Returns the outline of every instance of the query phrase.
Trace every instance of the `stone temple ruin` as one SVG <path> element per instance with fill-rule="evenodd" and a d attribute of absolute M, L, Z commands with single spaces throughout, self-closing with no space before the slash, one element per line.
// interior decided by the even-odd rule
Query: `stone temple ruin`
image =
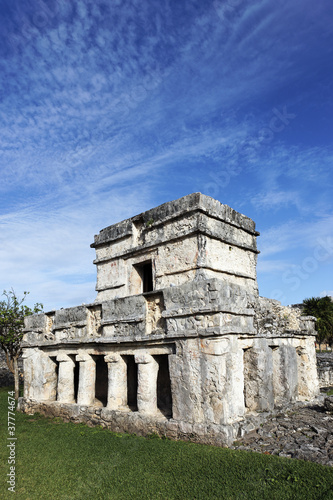
<path fill-rule="evenodd" d="M 91 246 L 96 249 L 97 283 L 97 297 L 95 303 L 50 312 L 26 318 L 26 331 L 24 339 L 24 395 L 19 404 L 21 411 L 30 413 L 36 411 L 91 425 L 102 425 L 112 430 L 132 432 L 143 435 L 151 433 L 209 443 L 228 444 L 252 427 L 256 417 L 299 400 L 309 400 L 318 394 L 318 380 L 316 368 L 314 318 L 301 317 L 298 312 L 275 301 L 259 297 L 256 276 L 257 249 L 255 224 L 252 220 L 215 200 L 199 193 L 193 193 L 101 230 Z"/>

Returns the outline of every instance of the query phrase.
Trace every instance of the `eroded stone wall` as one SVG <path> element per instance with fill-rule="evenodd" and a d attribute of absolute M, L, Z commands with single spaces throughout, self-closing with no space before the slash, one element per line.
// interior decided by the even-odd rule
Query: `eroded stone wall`
<path fill-rule="evenodd" d="M 320 387 L 333 387 L 333 352 L 329 353 L 317 353 L 317 366 L 319 382 Z"/>

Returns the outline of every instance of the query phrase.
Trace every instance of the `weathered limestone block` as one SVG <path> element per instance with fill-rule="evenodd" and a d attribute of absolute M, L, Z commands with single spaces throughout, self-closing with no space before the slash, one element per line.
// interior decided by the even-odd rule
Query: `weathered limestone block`
<path fill-rule="evenodd" d="M 206 314 L 198 314 L 194 315 L 179 313 L 172 316 L 166 316 L 166 328 L 168 337 L 189 336 L 203 336 L 226 335 L 232 333 L 239 334 L 243 333 L 249 334 L 253 334 L 253 318 L 250 316 L 244 316 L 226 313 Z M 168 310 L 165 314 L 169 314 Z"/>
<path fill-rule="evenodd" d="M 161 293 L 159 294 L 154 294 L 146 297 L 146 319 L 145 317 L 146 325 L 145 334 L 149 335 L 155 331 L 160 331 L 164 332 L 165 328 L 165 319 L 161 316 L 164 309 L 164 305 L 163 294 Z"/>
<path fill-rule="evenodd" d="M 302 310 L 297 310 L 296 308 L 296 312 L 299 316 L 299 327 L 303 334 L 313 335 L 313 338 L 316 334 L 315 328 L 316 318 L 312 316 L 302 316 Z"/>
<path fill-rule="evenodd" d="M 201 371 L 200 342 L 198 339 L 187 339 L 187 340 L 177 342 L 177 354 L 169 357 L 169 363 L 172 393 L 173 397 L 173 418 L 176 420 L 182 420 L 194 423 L 199 423 L 204 422 L 204 414 L 201 402 L 202 402 Z"/>
<path fill-rule="evenodd" d="M 101 305 L 97 305 L 95 306 L 91 306 L 88 308 L 87 323 L 87 335 L 90 337 L 96 337 L 101 335 L 102 333 L 101 321 L 102 315 L 102 307 Z"/>
<path fill-rule="evenodd" d="M 49 356 L 37 348 L 29 350 L 25 349 L 23 355 L 24 372 L 26 373 L 24 383 L 24 397 L 41 401 L 55 400 L 56 396 L 57 383 L 56 370 L 56 366 L 55 362 L 51 360 Z"/>
<path fill-rule="evenodd" d="M 158 363 L 151 355 L 143 353 L 135 354 L 135 361 L 138 365 L 138 383 L 137 400 L 138 410 L 140 413 L 151 414 L 157 414 L 157 385 Z"/>
<path fill-rule="evenodd" d="M 34 368 L 34 364 L 35 360 L 38 356 L 38 349 L 24 349 L 22 355 L 24 371 L 24 398 L 31 399 L 35 399 L 35 394 L 34 387 L 35 383 Z"/>
<path fill-rule="evenodd" d="M 25 327 L 26 331 L 31 332 L 33 331 L 37 333 L 42 333 L 45 329 L 47 325 L 46 324 L 47 319 L 46 314 L 39 314 L 37 315 L 31 315 L 26 317 L 25 320 Z"/>
<path fill-rule="evenodd" d="M 254 314 L 251 307 L 249 309 L 249 295 L 246 288 L 236 285 L 221 279 L 212 278 L 208 280 L 206 279 L 198 280 L 175 287 L 171 287 L 163 291 L 166 310 L 171 312 L 178 311 L 180 307 L 183 311 L 187 308 L 192 311 L 218 310 L 227 312 Z"/>
<path fill-rule="evenodd" d="M 111 261 L 100 262 L 99 267 L 99 272 L 97 278 L 96 291 L 110 290 L 110 284 L 112 284 L 112 289 L 115 289 L 115 292 L 120 287 L 124 287 L 126 284 L 126 272 L 123 259 L 119 258 Z"/>
<path fill-rule="evenodd" d="M 228 403 L 226 409 L 224 417 L 224 423 L 230 423 L 238 420 L 245 415 L 244 394 L 244 377 L 243 356 L 243 352 L 237 338 L 233 336 L 230 337 L 231 345 L 231 349 L 227 356 L 226 362 L 227 378 L 227 384 L 225 394 L 225 399 Z"/>
<path fill-rule="evenodd" d="M 104 336 L 108 337 L 115 336 L 124 337 L 144 334 L 145 330 L 146 308 L 146 301 L 142 295 L 141 296 L 137 296 L 122 298 L 102 303 L 102 319 L 101 323 L 103 326 Z"/>
<path fill-rule="evenodd" d="M 168 336 L 204 335 L 204 336 L 234 333 L 242 333 L 249 334 L 254 333 L 253 319 L 255 310 L 248 306 L 249 300 L 253 301 L 253 296 L 246 293 L 246 289 L 237 285 L 228 284 L 224 281 L 216 279 L 200 280 L 177 287 L 162 290 L 166 309 L 162 314 L 166 319 Z"/>
<path fill-rule="evenodd" d="M 42 341 L 53 340 L 54 334 L 52 330 L 55 312 L 51 311 L 52 312 L 42 314 L 26 316 L 25 321 L 25 333 L 23 337 L 23 342 L 34 343 L 36 342 L 39 343 Z"/>
<path fill-rule="evenodd" d="M 272 349 L 267 346 L 267 342 L 260 339 L 255 344 L 255 346 L 244 350 L 244 395 L 246 408 L 250 411 L 265 411 L 272 410 L 274 406 L 273 377 L 273 369 Z"/>
<path fill-rule="evenodd" d="M 202 392 L 203 400 L 204 418 L 207 422 L 217 424 L 226 423 L 228 416 L 228 409 L 229 403 L 226 396 L 226 392 L 228 385 L 228 379 L 230 375 L 227 371 L 228 360 L 230 345 L 230 339 L 225 338 L 221 340 L 201 340 L 202 360 Z"/>
<path fill-rule="evenodd" d="M 273 365 L 273 385 L 275 406 L 281 406 L 284 404 L 291 402 L 296 401 L 298 394 L 297 354 L 295 348 L 291 345 L 281 344 L 277 347 L 273 347 L 272 351 Z"/>
<path fill-rule="evenodd" d="M 306 335 L 310 335 L 314 336 L 316 334 L 314 326 L 315 324 L 315 318 L 302 316 L 302 312 L 301 309 L 287 306 L 282 306 L 279 301 L 262 297 L 259 298 L 255 305 L 256 314 L 255 315 L 255 320 L 259 336 L 268 337 L 281 336 L 292 337 L 295 333 Z"/>
<path fill-rule="evenodd" d="M 333 412 L 333 396 L 327 396 L 326 398 L 325 396 L 324 404 L 326 411 Z"/>
<path fill-rule="evenodd" d="M 174 275 L 195 269 L 197 265 L 198 255 L 198 240 L 196 235 L 185 239 L 168 242 L 168 244 L 161 246 L 156 260 L 157 278 L 159 278 L 160 287 L 165 287 L 165 285 L 163 277 L 169 275 Z M 185 283 L 186 279 L 181 282 Z"/>
<path fill-rule="evenodd" d="M 53 324 L 53 329 L 61 329 L 75 325 L 81 326 L 85 326 L 86 322 L 87 312 L 87 308 L 84 306 L 76 306 L 78 307 L 67 308 L 56 311 Z"/>
<path fill-rule="evenodd" d="M 42 366 L 40 357 L 42 353 L 36 348 L 34 349 L 25 349 L 22 356 L 23 360 L 25 377 L 24 382 L 24 397 L 32 399 L 39 399 L 40 394 L 40 390 L 42 383 L 42 376 L 41 370 Z"/>
<path fill-rule="evenodd" d="M 179 352 L 179 356 L 172 356 L 170 362 L 170 370 L 173 392 L 173 414 L 175 419 L 184 420 L 195 423 L 208 422 L 219 424 L 223 424 L 242 417 L 245 413 L 243 389 L 244 385 L 243 378 L 243 352 L 239 344 L 230 337 L 219 340 L 193 340 L 182 343 Z"/>
<path fill-rule="evenodd" d="M 249 285 L 251 280 L 256 283 L 256 273 L 255 275 L 257 253 L 256 248 L 250 251 L 246 246 L 242 248 L 233 244 L 228 242 L 221 244 L 221 242 L 215 239 L 207 238 L 207 267 L 223 274 L 228 273 L 234 276 L 249 278 Z"/>

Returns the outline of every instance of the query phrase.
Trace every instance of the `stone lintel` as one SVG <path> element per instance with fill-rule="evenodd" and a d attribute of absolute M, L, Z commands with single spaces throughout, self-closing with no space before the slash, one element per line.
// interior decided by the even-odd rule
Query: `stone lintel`
<path fill-rule="evenodd" d="M 183 308 L 185 307 L 174 309 L 169 309 L 162 311 L 162 317 L 166 318 L 187 317 L 192 317 L 196 315 L 208 314 L 223 313 L 230 314 L 236 316 L 248 316 L 253 317 L 255 313 L 253 309 L 247 308 L 239 308 L 230 306 L 228 304 L 224 305 L 221 305 L 199 308 L 198 309 L 189 307 Z"/>
<path fill-rule="evenodd" d="M 76 361 L 82 362 L 93 361 L 91 355 L 85 352 L 80 352 L 76 357 Z"/>
<path fill-rule="evenodd" d="M 120 354 L 116 353 L 111 353 L 113 354 L 108 354 L 104 356 L 104 359 L 106 363 L 116 363 L 120 361 L 121 359 L 121 358 Z"/>
<path fill-rule="evenodd" d="M 146 353 L 139 353 L 135 354 L 135 362 L 139 364 L 146 364 L 151 363 L 155 361 L 153 357 L 150 354 Z"/>
<path fill-rule="evenodd" d="M 73 360 L 70 356 L 69 354 L 63 353 L 59 353 L 57 356 L 57 361 L 60 362 L 72 362 L 74 367 L 74 363 L 75 364 Z"/>
<path fill-rule="evenodd" d="M 59 330 L 63 330 L 70 327 L 75 327 L 82 328 L 86 326 L 87 322 L 86 321 L 82 321 L 80 322 L 70 322 L 54 325 L 52 328 L 52 332 Z"/>
<path fill-rule="evenodd" d="M 127 318 L 121 317 L 123 318 L 106 319 L 101 321 L 101 325 L 103 326 L 106 325 L 110 325 L 118 323 L 139 323 L 144 321 L 145 320 L 145 316 L 138 316 L 140 317 L 131 318 Z"/>
<path fill-rule="evenodd" d="M 230 339 L 226 338 L 221 338 L 223 339 L 203 339 L 201 342 L 201 351 L 206 354 L 217 356 L 221 356 L 229 352 L 230 348 Z"/>

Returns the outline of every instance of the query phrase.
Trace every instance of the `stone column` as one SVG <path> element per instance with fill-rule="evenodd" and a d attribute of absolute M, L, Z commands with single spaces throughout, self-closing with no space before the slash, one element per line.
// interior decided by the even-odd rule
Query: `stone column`
<path fill-rule="evenodd" d="M 58 379 L 56 371 L 57 365 L 54 359 L 51 359 L 48 355 L 44 354 L 41 360 L 42 361 L 43 379 L 43 384 L 40 395 L 42 401 L 55 401 L 56 399 Z"/>
<path fill-rule="evenodd" d="M 316 355 L 314 341 L 314 337 L 306 337 L 308 338 L 298 339 L 293 342 L 297 345 L 296 353 L 297 351 L 298 379 L 298 396 L 300 400 L 311 399 L 318 394 L 319 390 L 318 376 L 316 362 Z"/>
<path fill-rule="evenodd" d="M 272 353 L 273 365 L 273 380 L 274 398 L 275 406 L 279 407 L 296 400 L 298 392 L 298 373 L 296 349 L 291 345 L 283 345 L 283 344 L 273 349 Z"/>
<path fill-rule="evenodd" d="M 118 354 L 109 354 L 104 357 L 105 361 L 108 365 L 108 389 L 107 408 L 111 410 L 116 410 L 121 407 L 125 407 L 127 403 L 127 366 L 125 360 Z"/>
<path fill-rule="evenodd" d="M 231 352 L 226 364 L 227 374 L 228 372 L 227 383 L 230 384 L 230 391 L 228 397 L 230 398 L 230 402 L 228 410 L 228 419 L 237 420 L 245 414 L 244 391 L 244 374 L 243 355 L 243 351 L 239 345 L 239 342 L 233 337 L 233 352 Z"/>
<path fill-rule="evenodd" d="M 65 403 L 74 403 L 74 369 L 75 363 L 71 357 L 66 354 L 62 353 L 57 356 L 57 361 L 59 362 L 58 375 L 58 387 L 57 389 L 58 397 L 57 401 Z"/>
<path fill-rule="evenodd" d="M 200 402 L 204 411 L 204 422 L 219 424 L 227 424 L 238 420 L 245 414 L 244 397 L 243 352 L 243 350 L 236 336 L 232 335 L 219 339 L 202 339 L 200 342 L 200 367 L 195 377 L 199 378 L 202 388 L 201 394 L 197 393 L 202 397 Z"/>
<path fill-rule="evenodd" d="M 135 354 L 135 361 L 138 365 L 138 384 L 137 403 L 139 412 L 149 414 L 157 414 L 157 387 L 158 363 L 150 354 Z"/>
<path fill-rule="evenodd" d="M 272 350 L 269 346 L 268 348 L 266 339 L 257 339 L 256 342 L 255 347 L 250 347 L 244 351 L 244 395 L 246 408 L 250 411 L 271 411 L 274 407 L 273 377 L 272 364 Z"/>
<path fill-rule="evenodd" d="M 33 357 L 32 353 L 35 351 L 31 349 L 25 349 L 24 348 L 22 357 L 23 361 L 24 373 L 24 398 L 29 399 L 29 398 L 33 399 L 34 397 L 32 383 L 33 385 Z"/>
<path fill-rule="evenodd" d="M 85 353 L 81 353 L 75 358 L 79 363 L 79 379 L 78 390 L 77 403 L 81 405 L 85 405 L 90 406 L 94 404 L 95 396 L 96 369 L 96 364 L 91 355 Z"/>

